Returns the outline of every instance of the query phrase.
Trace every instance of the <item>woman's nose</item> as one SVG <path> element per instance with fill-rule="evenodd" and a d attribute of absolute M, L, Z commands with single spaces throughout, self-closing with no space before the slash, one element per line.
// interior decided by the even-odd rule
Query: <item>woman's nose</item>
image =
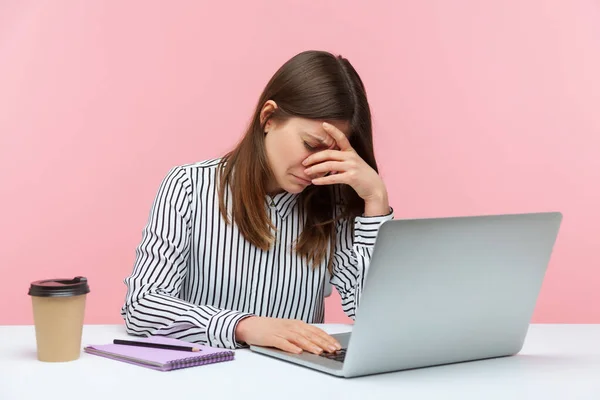
<path fill-rule="evenodd" d="M 308 176 L 312 179 L 314 179 L 324 177 L 329 175 L 332 173 L 329 171 L 325 172 L 312 174 L 308 174 Z"/>

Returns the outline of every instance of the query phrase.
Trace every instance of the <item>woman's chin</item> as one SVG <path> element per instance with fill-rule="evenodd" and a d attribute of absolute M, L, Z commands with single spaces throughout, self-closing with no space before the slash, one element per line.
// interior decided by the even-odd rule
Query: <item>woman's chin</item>
<path fill-rule="evenodd" d="M 285 186 L 284 190 L 286 191 L 293 194 L 298 194 L 304 191 L 309 185 L 297 183 L 291 183 Z"/>

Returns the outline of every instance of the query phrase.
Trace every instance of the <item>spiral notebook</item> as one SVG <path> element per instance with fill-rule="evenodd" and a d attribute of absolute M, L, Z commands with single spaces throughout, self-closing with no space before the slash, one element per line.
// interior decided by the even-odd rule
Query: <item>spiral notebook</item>
<path fill-rule="evenodd" d="M 115 344 L 106 344 L 102 345 L 90 345 L 84 347 L 84 352 L 153 369 L 163 371 L 167 371 L 233 360 L 235 353 L 231 350 L 211 347 L 197 344 L 193 344 L 194 347 L 199 347 L 202 351 L 196 352 L 152 348 Z M 190 346 L 189 342 L 162 336 L 153 336 L 146 338 L 136 338 L 136 341 L 145 341 L 162 344 Z"/>

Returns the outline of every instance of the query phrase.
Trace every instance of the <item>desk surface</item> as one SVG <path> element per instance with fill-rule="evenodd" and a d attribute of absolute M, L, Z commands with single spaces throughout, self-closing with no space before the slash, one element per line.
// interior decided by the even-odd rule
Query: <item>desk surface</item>
<path fill-rule="evenodd" d="M 496 399 L 600 399 L 600 325 L 531 325 L 524 348 L 518 356 L 346 379 L 334 377 L 299 366 L 252 353 L 248 349 L 237 350 L 235 361 L 168 372 L 160 372 L 83 353 L 79 360 L 66 363 L 45 363 L 37 361 L 35 350 L 35 334 L 32 326 L 0 326 L 0 400 L 40 399 L 123 399 L 128 398 L 151 399 L 213 398 L 218 399 L 344 399 Z M 98 344 L 111 342 L 113 338 L 127 337 L 121 325 L 89 325 L 84 327 L 83 344 Z M 325 325 L 324 329 L 333 333 L 351 330 L 347 325 Z"/>

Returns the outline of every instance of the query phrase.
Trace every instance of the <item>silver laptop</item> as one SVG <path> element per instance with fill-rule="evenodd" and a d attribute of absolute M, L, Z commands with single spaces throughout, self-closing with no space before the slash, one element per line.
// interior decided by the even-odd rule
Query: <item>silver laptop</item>
<path fill-rule="evenodd" d="M 350 377 L 515 355 L 521 351 L 562 219 L 562 214 L 557 212 L 396 220 L 385 222 L 380 228 L 352 332 L 335 336 L 344 348 L 336 354 L 315 355 L 307 352 L 297 355 L 268 347 L 250 346 L 252 351 L 342 377 Z"/>

